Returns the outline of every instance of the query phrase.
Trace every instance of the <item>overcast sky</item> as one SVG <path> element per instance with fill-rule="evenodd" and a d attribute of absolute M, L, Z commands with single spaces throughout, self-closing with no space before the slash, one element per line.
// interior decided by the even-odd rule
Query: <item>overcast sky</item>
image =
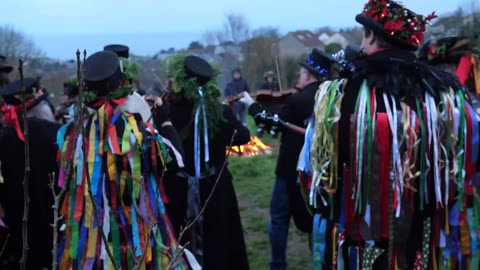
<path fill-rule="evenodd" d="M 22 31 L 33 34 L 68 34 L 158 32 L 195 32 L 217 27 L 222 23 L 226 13 L 233 11 L 243 13 L 253 28 L 264 26 L 279 27 L 282 32 L 298 28 L 308 28 L 313 29 L 325 25 L 337 27 L 355 26 L 354 15 L 360 12 L 366 0 L 244 0 L 133 0 L 16 0 L 14 1 L 2 1 L 2 14 L 0 18 L 0 24 L 10 24 Z M 435 10 L 440 14 L 455 10 L 460 4 L 465 4 L 468 0 L 403 0 L 405 5 L 418 13 L 428 13 Z"/>
<path fill-rule="evenodd" d="M 56 0 L 15 0 L 13 1 L 2 1 L 0 21 L 0 25 L 8 24 L 34 38 L 48 53 L 50 45 L 46 45 L 46 37 L 68 35 L 91 35 L 137 33 L 195 33 L 192 38 L 200 38 L 203 32 L 220 28 L 227 13 L 234 12 L 244 14 L 252 29 L 267 26 L 278 28 L 283 34 L 290 30 L 303 29 L 314 29 L 327 25 L 337 28 L 356 26 L 354 16 L 361 11 L 366 0 L 213 0 Z M 403 0 L 406 6 L 418 13 L 425 14 L 435 11 L 440 15 L 454 11 L 461 5 L 465 4 L 472 0 Z M 183 43 L 188 39 L 184 38 Z"/>

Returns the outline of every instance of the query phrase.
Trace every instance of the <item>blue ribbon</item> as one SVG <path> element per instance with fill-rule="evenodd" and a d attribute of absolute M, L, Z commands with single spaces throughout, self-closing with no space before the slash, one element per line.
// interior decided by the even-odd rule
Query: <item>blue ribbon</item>
<path fill-rule="evenodd" d="M 81 263 L 83 259 L 84 249 L 85 251 L 85 246 L 87 242 L 87 229 L 85 225 L 85 221 L 84 219 L 81 223 L 80 234 L 78 247 L 78 251 L 76 252 L 80 255 L 77 257 L 79 268 L 77 269 L 81 269 Z"/>
<path fill-rule="evenodd" d="M 194 159 L 195 175 L 197 182 L 200 178 L 200 139 L 198 127 L 199 115 L 201 109 L 201 105 L 199 104 L 196 109 L 194 123 Z"/>
<path fill-rule="evenodd" d="M 135 255 L 136 257 L 140 257 L 142 254 L 142 246 L 141 246 L 139 233 L 137 220 L 137 216 L 135 207 L 131 207 L 132 228 L 133 241 L 133 245 L 135 248 Z"/>
<path fill-rule="evenodd" d="M 349 269 L 357 269 L 359 263 L 358 262 L 358 247 L 350 247 L 349 250 Z"/>
<path fill-rule="evenodd" d="M 195 110 L 194 127 L 194 156 L 195 174 L 196 180 L 199 180 L 201 176 L 201 157 L 200 159 L 201 149 L 200 142 L 201 142 L 199 130 L 199 121 L 200 113 L 202 113 L 203 119 L 203 123 L 204 155 L 204 161 L 207 165 L 209 161 L 209 151 L 208 130 L 207 117 L 204 99 L 202 89 L 200 86 L 198 90 L 201 98 Z"/>
<path fill-rule="evenodd" d="M 101 157 L 98 153 L 99 153 L 99 139 L 98 135 L 95 138 L 94 148 L 95 158 L 93 165 L 93 169 L 91 177 L 91 183 L 90 181 L 92 193 L 94 196 L 97 195 L 98 187 L 100 181 L 101 175 L 102 158 Z M 98 123 L 96 119 L 95 123 L 96 133 L 98 134 Z"/>
<path fill-rule="evenodd" d="M 208 165 L 209 159 L 209 145 L 208 130 L 207 117 L 205 105 L 203 100 L 201 105 L 202 107 L 203 117 L 204 131 L 204 135 L 205 157 L 205 163 L 207 163 Z M 210 172 L 206 172 L 207 174 Z"/>
<path fill-rule="evenodd" d="M 309 171 L 310 157 L 310 149 L 313 133 L 314 122 L 314 118 L 312 115 L 308 120 L 308 122 L 305 135 L 304 146 L 305 151 L 303 151 L 304 168 L 302 168 L 303 172 L 310 176 L 311 174 L 310 169 Z"/>
<path fill-rule="evenodd" d="M 57 132 L 56 137 L 57 145 L 59 149 L 61 149 L 63 148 L 63 144 L 65 139 L 65 135 L 67 130 L 67 128 L 69 125 L 70 124 L 65 124 L 61 126 Z"/>
<path fill-rule="evenodd" d="M 326 219 L 322 218 L 321 214 L 315 214 L 314 218 L 313 227 L 313 253 L 312 251 L 314 269 L 319 269 L 321 270 L 323 266 L 326 243 L 325 235 L 326 231 Z"/>

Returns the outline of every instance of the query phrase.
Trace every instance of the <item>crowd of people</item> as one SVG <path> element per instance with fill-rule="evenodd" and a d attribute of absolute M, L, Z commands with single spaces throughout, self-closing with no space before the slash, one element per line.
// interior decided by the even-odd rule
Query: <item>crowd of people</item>
<path fill-rule="evenodd" d="M 0 269 L 20 269 L 22 253 L 28 250 L 27 269 L 101 269 L 249 269 L 244 233 L 233 183 L 234 176 L 228 171 L 226 146 L 247 144 L 251 134 L 246 126 L 247 112 L 261 127 L 282 133 L 271 198 L 268 231 L 271 249 L 270 270 L 287 269 L 287 243 L 290 220 L 307 236 L 314 269 L 480 269 L 480 132 L 480 84 L 477 58 L 472 36 L 448 37 L 424 42 L 424 31 L 435 15 L 422 16 L 391 0 L 369 0 L 355 20 L 364 27 L 361 47 L 350 46 L 333 56 L 314 48 L 300 64 L 296 88 L 300 92 L 287 98 L 275 110 L 252 97 L 249 87 L 239 68 L 232 70 L 232 79 L 223 91 L 223 97 L 232 98 L 232 107 L 221 103 L 222 92 L 216 82 L 219 71 L 197 55 L 177 54 L 169 62 L 175 71 L 164 86 L 158 79 L 147 91 L 138 89 L 138 65 L 129 59 L 129 47 L 122 45 L 109 45 L 85 59 L 77 77 L 63 84 L 65 101 L 54 111 L 38 78 L 24 78 L 10 83 L 9 78 L 14 68 L 0 55 Z M 273 72 L 266 71 L 261 90 L 282 92 Z M 23 181 L 27 163 L 29 175 L 28 220 L 23 220 L 25 205 Z M 64 195 L 57 200 L 59 217 L 54 217 L 52 193 Z M 23 239 L 22 228 L 28 224 L 28 242 Z M 29 148 L 28 159 L 23 150 L 27 141 Z"/>

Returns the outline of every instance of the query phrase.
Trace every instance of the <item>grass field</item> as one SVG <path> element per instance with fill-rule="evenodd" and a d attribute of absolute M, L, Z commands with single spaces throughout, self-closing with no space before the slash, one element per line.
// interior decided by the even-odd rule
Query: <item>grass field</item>
<path fill-rule="evenodd" d="M 229 168 L 234 178 L 234 184 L 236 191 L 239 204 L 249 260 L 250 264 L 250 269 L 255 270 L 269 269 L 269 264 L 270 248 L 267 231 L 267 227 L 269 220 L 269 206 L 271 194 L 275 176 L 274 173 L 278 151 L 278 144 L 279 140 L 274 140 L 270 136 L 265 134 L 262 140 L 268 145 L 273 147 L 273 154 L 246 158 L 230 157 L 229 162 Z M 290 227 L 288 245 L 288 270 L 298 270 L 311 269 L 311 254 L 308 248 L 307 236 L 295 228 L 295 225 L 291 222 Z M 256 133 L 252 119 L 249 119 L 248 123 L 253 136 Z"/>

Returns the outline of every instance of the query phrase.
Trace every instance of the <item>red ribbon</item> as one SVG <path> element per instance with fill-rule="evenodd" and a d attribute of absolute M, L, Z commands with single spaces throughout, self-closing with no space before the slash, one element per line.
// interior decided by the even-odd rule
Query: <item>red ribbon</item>
<path fill-rule="evenodd" d="M 469 76 L 470 71 L 472 66 L 471 56 L 470 55 L 466 55 L 461 58 L 456 71 L 456 75 L 458 78 L 459 82 L 463 85 L 465 85 L 465 83 L 467 80 Z"/>
<path fill-rule="evenodd" d="M 393 199 L 388 197 L 391 189 L 390 170 L 390 163 L 391 159 L 390 150 L 390 144 L 391 140 L 389 123 L 388 121 L 388 117 L 386 113 L 377 113 L 376 130 L 381 157 L 380 173 L 381 188 L 380 186 L 381 194 L 381 222 L 382 220 L 381 229 L 381 236 L 388 239 L 389 233 L 389 214 L 389 200 Z"/>
<path fill-rule="evenodd" d="M 4 104 L 1 109 L 1 111 L 4 117 L 5 123 L 10 126 L 14 127 L 18 137 L 21 141 L 24 141 L 24 136 L 19 122 L 18 115 L 19 112 L 22 112 L 23 108 L 22 104 L 16 106 Z M 34 100 L 29 100 L 25 102 L 25 105 L 27 109 L 31 106 Z"/>

